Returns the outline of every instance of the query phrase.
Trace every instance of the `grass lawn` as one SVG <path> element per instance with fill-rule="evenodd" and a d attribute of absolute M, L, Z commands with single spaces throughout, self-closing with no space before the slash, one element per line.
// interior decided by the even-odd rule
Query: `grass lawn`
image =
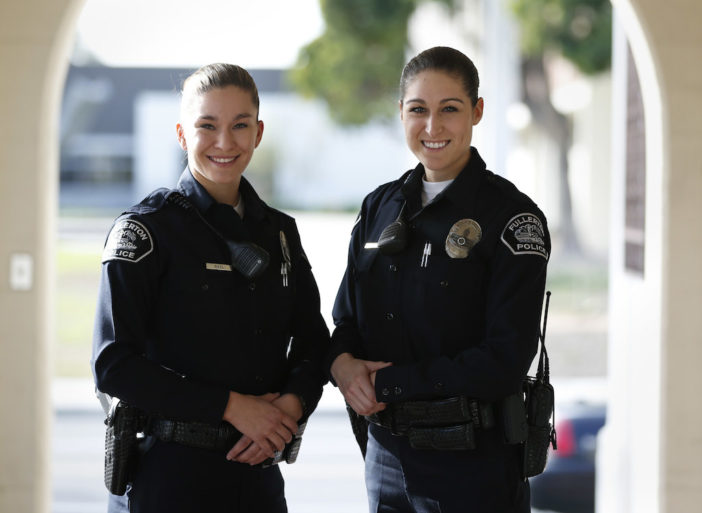
<path fill-rule="evenodd" d="M 56 265 L 57 278 L 56 285 L 56 307 L 55 314 L 56 346 L 53 352 L 53 361 L 54 375 L 62 377 L 90 377 L 90 361 L 92 333 L 100 271 L 101 246 L 100 242 L 94 244 L 59 242 L 57 246 Z"/>

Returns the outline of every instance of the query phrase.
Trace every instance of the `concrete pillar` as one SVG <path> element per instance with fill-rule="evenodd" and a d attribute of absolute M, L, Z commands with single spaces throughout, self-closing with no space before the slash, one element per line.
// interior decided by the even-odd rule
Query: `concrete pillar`
<path fill-rule="evenodd" d="M 53 331 L 50 314 L 53 310 L 53 246 L 58 176 L 58 118 L 61 94 L 75 22 L 83 0 L 24 0 L 0 2 L 0 120 L 0 294 L 0 446 L 0 512 L 49 512 L 50 485 L 49 472 L 51 411 L 49 397 L 49 349 Z"/>
<path fill-rule="evenodd" d="M 699 148 L 702 132 L 699 122 L 702 115 L 702 70 L 698 64 L 702 49 L 702 35 L 697 28 L 702 20 L 702 3 L 688 0 L 672 0 L 664 4 L 654 0 L 612 0 L 629 43 L 639 73 L 645 116 L 646 198 L 644 274 L 628 271 L 624 263 L 624 181 L 623 156 L 614 152 L 612 194 L 610 286 L 609 402 L 608 423 L 602 434 L 598 454 L 597 511 L 602 513 L 699 511 L 702 500 L 702 440 L 699 427 L 702 422 L 702 403 L 697 396 L 702 386 L 702 372 L 698 369 L 702 358 L 702 267 L 699 256 L 702 251 L 702 232 L 697 228 L 702 194 L 702 154 Z M 622 107 L 615 77 L 614 110 Z M 615 137 L 613 148 L 621 148 Z M 614 126 L 615 135 L 621 127 Z"/>

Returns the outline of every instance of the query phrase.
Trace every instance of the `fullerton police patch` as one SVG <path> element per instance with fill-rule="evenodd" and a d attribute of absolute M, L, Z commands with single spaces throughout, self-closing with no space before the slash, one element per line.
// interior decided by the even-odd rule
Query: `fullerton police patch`
<path fill-rule="evenodd" d="M 543 225 L 538 216 L 530 213 L 522 213 L 515 216 L 508 221 L 501 235 L 501 239 L 514 255 L 519 255 L 532 254 L 541 256 L 548 259 L 548 252 L 545 246 Z"/>
<path fill-rule="evenodd" d="M 131 219 L 124 219 L 116 222 L 111 231 L 103 251 L 102 260 L 103 263 L 111 260 L 121 260 L 134 263 L 139 261 L 145 257 L 153 251 L 153 240 L 147 228 L 139 222 Z"/>

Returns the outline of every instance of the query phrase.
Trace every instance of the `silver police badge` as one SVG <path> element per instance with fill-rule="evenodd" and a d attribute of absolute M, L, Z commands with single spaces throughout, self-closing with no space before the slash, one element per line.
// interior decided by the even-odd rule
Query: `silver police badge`
<path fill-rule="evenodd" d="M 446 239 L 445 245 L 445 249 L 450 258 L 466 258 L 473 247 L 481 240 L 482 234 L 482 230 L 480 226 L 475 220 L 469 219 L 461 219 L 452 226 Z"/>

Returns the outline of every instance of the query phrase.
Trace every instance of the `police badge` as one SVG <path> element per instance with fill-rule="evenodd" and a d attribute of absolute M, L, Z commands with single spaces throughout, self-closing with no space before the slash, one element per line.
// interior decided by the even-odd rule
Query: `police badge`
<path fill-rule="evenodd" d="M 482 230 L 480 226 L 475 220 L 469 219 L 461 219 L 452 226 L 446 239 L 445 246 L 446 253 L 452 258 L 466 258 L 472 248 L 481 240 L 482 234 Z"/>

